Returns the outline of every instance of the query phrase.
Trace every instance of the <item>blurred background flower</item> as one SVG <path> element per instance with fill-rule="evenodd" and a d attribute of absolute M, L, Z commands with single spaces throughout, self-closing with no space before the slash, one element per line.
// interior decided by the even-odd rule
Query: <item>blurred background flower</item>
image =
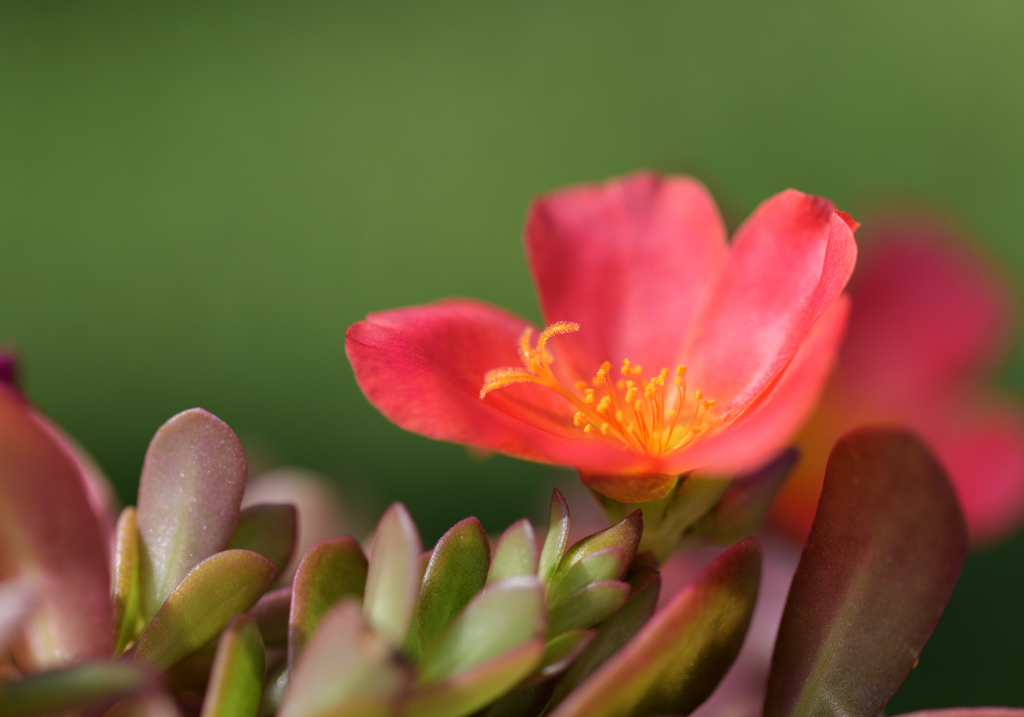
<path fill-rule="evenodd" d="M 0 340 L 20 347 L 27 391 L 44 411 L 89 449 L 126 498 L 132 496 L 149 438 L 166 417 L 196 404 L 211 410 L 239 431 L 250 455 L 269 456 L 264 465 L 299 464 L 337 478 L 348 508 L 363 503 L 374 517 L 393 498 L 406 502 L 430 543 L 457 520 L 474 513 L 494 533 L 525 513 L 542 516 L 553 469 L 497 457 L 481 464 L 458 449 L 398 431 L 362 399 L 344 357 L 344 329 L 370 312 L 454 295 L 477 296 L 539 323 L 519 236 L 531 196 L 644 168 L 699 176 L 721 202 L 730 231 L 765 197 L 789 186 L 828 197 L 869 227 L 873 208 L 909 200 L 946 209 L 964 222 L 1008 277 L 1024 276 L 1024 250 L 1015 209 L 1024 184 L 1022 8 L 1009 4 L 707 5 L 651 4 L 313 4 L 106 4 L 98 7 L 10 2 L 0 8 L 0 236 L 5 264 Z M 1018 534 L 995 548 L 972 554 L 936 635 L 889 710 L 956 704 L 1024 703 L 1018 668 L 1024 661 L 1024 536 Z M 995 382 L 1010 391 L 1024 391 L 1024 354 L 1016 343 Z"/>

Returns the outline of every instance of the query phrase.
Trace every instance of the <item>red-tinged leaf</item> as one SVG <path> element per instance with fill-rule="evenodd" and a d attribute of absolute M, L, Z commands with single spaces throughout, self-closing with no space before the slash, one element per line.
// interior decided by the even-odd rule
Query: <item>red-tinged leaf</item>
<path fill-rule="evenodd" d="M 118 520 L 115 532 L 113 570 L 113 588 L 112 593 L 114 625 L 116 636 L 115 654 L 120 655 L 129 643 L 136 637 L 140 615 L 139 556 L 139 543 L 135 509 L 130 506 L 123 510 Z"/>
<path fill-rule="evenodd" d="M 957 580 L 967 549 L 966 533 L 957 500 L 941 467 L 919 440 L 907 433 L 888 430 L 861 430 L 847 435 L 836 444 L 828 463 L 817 514 L 793 580 L 777 638 L 765 706 L 765 717 L 829 713 L 874 715 L 881 711 L 914 665 L 943 610 Z"/>
<path fill-rule="evenodd" d="M 39 598 L 39 606 L 26 621 L 13 649 L 21 670 L 27 673 L 66 666 L 86 659 L 108 657 L 114 650 L 114 632 L 110 604 L 109 546 L 104 542 L 95 514 L 91 508 L 78 469 L 36 419 L 27 404 L 5 387 L 0 385 L 0 581 L 28 579 Z"/>
<path fill-rule="evenodd" d="M 572 594 L 551 610 L 548 631 L 549 636 L 554 636 L 567 631 L 588 628 L 605 620 L 625 604 L 630 592 L 630 586 L 624 582 L 612 580 L 592 583 Z"/>
<path fill-rule="evenodd" d="M 596 628 L 596 637 L 589 647 L 574 662 L 558 681 L 549 703 L 552 707 L 558 704 L 590 675 L 623 647 L 641 628 L 654 613 L 657 605 L 660 588 L 660 575 L 656 569 L 636 566 L 647 553 L 638 556 L 626 578 L 631 587 L 631 594 L 626 604 L 613 615 Z"/>
<path fill-rule="evenodd" d="M 565 574 L 578 562 L 588 554 L 610 547 L 616 546 L 625 551 L 627 558 L 626 566 L 631 563 L 636 554 L 643 530 L 643 518 L 641 510 L 636 510 L 620 522 L 610 527 L 582 539 L 568 549 L 559 564 L 555 578 Z"/>
<path fill-rule="evenodd" d="M 799 451 L 791 448 L 784 451 L 777 457 L 753 473 L 733 479 L 713 508 L 690 528 L 687 534 L 708 538 L 719 544 L 730 544 L 752 533 L 759 527 L 775 496 L 799 458 Z"/>
<path fill-rule="evenodd" d="M 39 603 L 39 592 L 37 584 L 25 578 L 18 580 L 0 583 L 0 655 L 8 649 L 18 630 Z"/>
<path fill-rule="evenodd" d="M 215 658 L 200 717 L 255 717 L 260 705 L 266 673 L 266 657 L 259 629 L 253 619 L 247 615 L 237 615 L 231 621 L 220 637 Z"/>
<path fill-rule="evenodd" d="M 288 625 L 292 595 L 292 588 L 286 587 L 263 594 L 248 612 L 249 616 L 253 618 L 259 628 L 262 640 L 267 645 L 275 647 L 286 645 L 288 637 Z"/>
<path fill-rule="evenodd" d="M 215 554 L 192 569 L 168 597 L 156 615 L 140 636 L 134 657 L 134 662 L 168 668 L 200 649 L 219 634 L 233 616 L 251 608 L 271 583 L 274 573 L 274 565 L 260 554 L 244 550 L 230 550 Z"/>
<path fill-rule="evenodd" d="M 521 519 L 505 530 L 497 542 L 487 578 L 488 583 L 518 575 L 536 575 L 538 570 L 538 551 L 533 527 L 528 519 Z"/>
<path fill-rule="evenodd" d="M 480 713 L 481 717 L 537 717 L 541 715 L 549 701 L 557 681 L 548 679 L 534 684 L 517 688 L 505 694 Z"/>
<path fill-rule="evenodd" d="M 364 614 L 370 626 L 397 647 L 405 641 L 418 599 L 420 584 L 419 559 L 423 548 L 416 525 L 402 503 L 394 503 L 383 515 L 376 530 L 368 568 L 363 604 Z"/>
<path fill-rule="evenodd" d="M 141 694 L 123 699 L 106 712 L 102 717 L 180 717 L 181 713 L 175 700 L 167 694 L 160 692 L 145 692 Z"/>
<path fill-rule="evenodd" d="M 549 529 L 539 557 L 538 575 L 542 581 L 549 583 L 563 558 L 568 542 L 570 523 L 570 517 L 568 505 L 563 495 L 558 490 L 553 489 L 549 521 Z"/>
<path fill-rule="evenodd" d="M 486 533 L 476 518 L 467 518 L 451 528 L 441 537 L 433 550 L 423 578 L 418 607 L 418 631 L 420 651 L 427 649 L 445 626 L 485 585 L 490 561 L 490 550 Z"/>
<path fill-rule="evenodd" d="M 557 574 L 548 591 L 548 603 L 550 609 L 556 607 L 578 591 L 595 582 L 621 579 L 629 567 L 630 555 L 621 547 L 615 545 L 587 554 L 574 565 L 565 574 Z"/>
<path fill-rule="evenodd" d="M 236 528 L 229 544 L 229 549 L 249 549 L 262 555 L 272 562 L 278 570 L 283 570 L 288 563 L 295 547 L 297 534 L 297 514 L 295 506 L 291 504 L 274 504 L 264 503 L 250 506 L 241 511 Z"/>
<path fill-rule="evenodd" d="M 329 611 L 299 657 L 288 682 L 279 712 L 279 717 L 312 717 L 368 715 L 391 715 L 402 691 L 406 688 L 411 678 L 409 671 L 396 657 L 387 641 L 378 636 L 364 621 L 359 603 L 353 600 L 344 600 Z"/>
<path fill-rule="evenodd" d="M 34 676 L 22 681 L 6 683 L 0 686 L 0 717 L 28 717 L 74 711 L 79 712 L 87 708 L 110 703 L 142 686 L 147 682 L 147 674 L 133 665 L 122 663 L 91 663 Z"/>
<path fill-rule="evenodd" d="M 689 714 L 710 695 L 733 662 L 742 644 L 754 608 L 760 579 L 761 549 L 754 539 L 746 539 L 727 551 L 697 576 L 693 583 L 678 594 L 659 612 L 619 651 L 594 672 L 551 713 L 552 717 L 615 717 L 633 715 Z"/>
<path fill-rule="evenodd" d="M 357 541 L 349 536 L 321 541 L 313 545 L 306 553 L 299 565 L 293 581 L 288 628 L 288 664 L 294 666 L 297 658 L 306 643 L 330 609 L 337 603 L 346 598 L 362 599 L 366 583 L 368 564 Z"/>
<path fill-rule="evenodd" d="M 403 714 L 419 717 L 463 717 L 471 714 L 505 693 L 536 669 L 543 655 L 544 641 L 540 638 L 534 638 L 479 665 L 455 673 L 444 681 L 415 689 L 405 706 Z"/>
<path fill-rule="evenodd" d="M 535 678 L 538 682 L 552 678 L 564 672 L 592 643 L 596 635 L 596 630 L 573 630 L 559 635 L 549 640 L 546 644 L 540 667 L 539 667 Z"/>
<path fill-rule="evenodd" d="M 1024 709 L 1020 708 L 998 707 L 956 707 L 943 709 L 926 710 L 903 714 L 895 717 L 1024 717 Z"/>
<path fill-rule="evenodd" d="M 151 442 L 144 461 L 138 495 L 137 521 L 140 537 L 140 580 L 143 620 L 149 620 L 190 570 L 206 558 L 227 548 L 237 523 L 246 480 L 246 462 L 240 442 L 226 423 L 198 407 L 178 414 L 160 427 Z"/>

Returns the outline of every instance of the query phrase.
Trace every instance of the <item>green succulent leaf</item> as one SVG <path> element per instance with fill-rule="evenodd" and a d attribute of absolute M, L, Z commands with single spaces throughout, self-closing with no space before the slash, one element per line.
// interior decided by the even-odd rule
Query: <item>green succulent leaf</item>
<path fill-rule="evenodd" d="M 156 615 L 140 636 L 134 658 L 134 662 L 168 668 L 200 649 L 219 634 L 233 616 L 251 608 L 271 583 L 275 569 L 271 562 L 259 554 L 245 550 L 229 550 L 212 555 L 192 569 L 168 597 Z"/>
<path fill-rule="evenodd" d="M 394 714 L 398 699 L 411 680 L 408 669 L 396 658 L 391 646 L 366 625 L 358 600 L 345 599 L 331 608 L 305 647 L 289 677 L 279 712 L 279 717 L 366 717 L 373 715 L 385 716 Z"/>
<path fill-rule="evenodd" d="M 253 618 L 244 614 L 235 616 L 221 635 L 205 695 L 200 717 L 255 717 L 261 702 L 266 671 L 266 655 L 258 626 Z"/>
<path fill-rule="evenodd" d="M 958 578 L 967 548 L 965 527 L 955 495 L 944 472 L 929 450 L 913 435 L 895 430 L 860 430 L 847 435 L 836 444 L 829 459 L 817 512 L 793 581 L 778 634 L 765 703 L 765 717 L 828 714 L 879 714 L 913 667 L 938 620 Z"/>
<path fill-rule="evenodd" d="M 707 513 L 689 529 L 689 534 L 709 538 L 719 544 L 731 544 L 752 533 L 760 526 L 777 493 L 799 458 L 799 450 L 790 447 L 757 471 L 734 479 L 711 510 Z"/>
<path fill-rule="evenodd" d="M 626 582 L 611 580 L 591 583 L 571 595 L 558 605 L 550 610 L 550 620 L 547 634 L 554 636 L 572 630 L 588 628 L 605 620 L 625 604 L 630 592 L 630 587 Z"/>
<path fill-rule="evenodd" d="M 549 521 L 549 529 L 539 557 L 538 575 L 543 582 L 550 582 L 563 558 L 568 542 L 570 519 L 569 509 L 566 501 L 561 492 L 553 489 Z"/>
<path fill-rule="evenodd" d="M 566 574 L 581 560 L 586 556 L 597 551 L 610 547 L 618 547 L 627 553 L 627 566 L 631 563 L 636 554 L 643 530 L 643 518 L 641 510 L 636 510 L 617 524 L 582 539 L 568 549 L 559 564 L 553 580 L 557 580 Z"/>
<path fill-rule="evenodd" d="M 249 549 L 262 555 L 274 564 L 278 572 L 282 572 L 289 562 L 296 545 L 297 529 L 297 511 L 293 504 L 279 504 L 263 503 L 250 506 L 241 511 L 236 528 L 228 546 L 229 549 Z"/>
<path fill-rule="evenodd" d="M 558 681 L 550 700 L 552 707 L 559 703 L 591 674 L 622 648 L 641 628 L 655 612 L 660 590 L 660 575 L 657 569 L 639 565 L 649 553 L 639 554 L 625 579 L 631 586 L 631 595 L 621 609 L 596 628 L 596 637 L 590 645 L 572 664 Z"/>
<path fill-rule="evenodd" d="M 293 667 L 298 654 L 332 606 L 346 598 L 362 599 L 367 580 L 368 563 L 357 541 L 351 535 L 322 541 L 313 545 L 306 553 L 299 564 L 293 581 L 288 622 L 288 661 Z"/>
<path fill-rule="evenodd" d="M 115 655 L 120 655 L 129 643 L 136 637 L 140 615 L 139 564 L 139 543 L 135 509 L 130 506 L 123 510 L 118 520 L 115 535 L 113 571 L 113 589 L 112 594 L 116 635 Z"/>
<path fill-rule="evenodd" d="M 537 668 L 544 651 L 544 643 L 541 638 L 535 637 L 476 666 L 457 672 L 444 681 L 414 690 L 408 701 L 402 714 L 412 717 L 464 717 L 475 712 L 507 692 Z M 520 578 L 508 578 L 515 581 Z"/>
<path fill-rule="evenodd" d="M 286 587 L 264 593 L 247 613 L 256 623 L 265 645 L 277 647 L 286 645 L 288 640 L 288 629 L 292 595 L 292 588 Z"/>
<path fill-rule="evenodd" d="M 241 445 L 233 432 L 224 422 L 202 409 L 191 409 L 173 417 L 157 431 L 146 454 L 139 486 L 137 520 L 140 539 L 140 571 L 141 605 L 144 621 L 150 620 L 186 574 L 204 559 L 227 548 L 235 529 L 246 482 L 246 461 Z"/>
<path fill-rule="evenodd" d="M 546 643 L 540 667 L 537 672 L 537 678 L 544 680 L 557 676 L 567 670 L 571 665 L 592 643 L 597 631 L 582 629 L 565 632 L 551 639 Z"/>
<path fill-rule="evenodd" d="M 624 548 L 615 545 L 586 554 L 564 574 L 557 574 L 548 591 L 548 603 L 551 608 L 557 607 L 572 595 L 592 583 L 601 581 L 620 580 L 626 573 L 629 567 L 630 556 Z"/>
<path fill-rule="evenodd" d="M 678 594 L 659 612 L 618 652 L 597 669 L 551 713 L 552 717 L 619 717 L 668 714 L 687 715 L 710 695 L 733 662 L 742 644 L 755 604 L 760 577 L 761 551 L 755 540 L 747 538 L 723 554 L 697 576 L 693 583 Z"/>
<path fill-rule="evenodd" d="M 521 519 L 505 530 L 497 542 L 486 582 L 491 583 L 509 577 L 520 575 L 537 575 L 539 556 L 533 527 L 528 519 Z"/>
<path fill-rule="evenodd" d="M 115 700 L 139 688 L 147 682 L 147 674 L 131 664 L 109 662 L 85 664 L 54 672 L 39 674 L 20 681 L 0 685 L 0 717 L 29 717 L 73 710 L 78 711 Z"/>
<path fill-rule="evenodd" d="M 679 547 L 684 532 L 709 512 L 722 496 L 731 483 L 731 478 L 697 472 L 684 476 L 675 486 L 667 498 L 643 506 L 646 529 L 639 549 L 652 551 L 659 560 L 665 560 Z"/>
<path fill-rule="evenodd" d="M 523 645 L 542 634 L 545 620 L 543 590 L 539 581 L 534 576 L 517 576 L 494 583 L 473 598 L 466 606 L 444 629 L 433 643 L 425 650 L 419 665 L 417 684 L 423 687 L 437 684 L 459 673 L 483 664 Z"/>
<path fill-rule="evenodd" d="M 490 560 L 490 549 L 486 533 L 476 518 L 467 518 L 449 529 L 440 539 L 433 550 L 423 577 L 419 600 L 417 628 L 421 649 L 428 649 L 436 637 L 449 622 L 486 584 Z"/>
<path fill-rule="evenodd" d="M 422 543 L 416 526 L 408 512 L 401 503 L 394 503 L 383 515 L 377 527 L 369 561 L 363 605 L 364 614 L 369 625 L 395 647 L 401 646 L 406 639 L 417 603 L 420 587 L 419 561 L 422 550 Z"/>
<path fill-rule="evenodd" d="M 110 599 L 109 548 L 87 497 L 81 472 L 40 417 L 10 387 L 0 384 L 0 581 L 26 581 L 38 601 L 36 609 L 25 619 L 15 651 L 19 666 L 28 672 L 57 668 L 83 660 L 108 657 L 114 650 L 114 631 Z"/>

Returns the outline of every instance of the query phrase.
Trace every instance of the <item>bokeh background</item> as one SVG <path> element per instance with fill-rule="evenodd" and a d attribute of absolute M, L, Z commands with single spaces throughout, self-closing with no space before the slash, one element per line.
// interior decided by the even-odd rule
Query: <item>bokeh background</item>
<path fill-rule="evenodd" d="M 299 463 L 335 477 L 351 509 L 373 516 L 388 500 L 405 500 L 431 541 L 450 523 L 474 513 L 494 532 L 524 514 L 534 515 L 558 471 L 498 457 L 481 463 L 458 447 L 435 444 L 392 427 L 362 400 L 343 352 L 344 329 L 369 311 L 458 295 L 476 296 L 539 319 L 519 239 L 526 204 L 541 191 L 645 168 L 695 174 L 712 187 L 733 227 L 762 199 L 788 186 L 827 196 L 858 219 L 902 201 L 934 207 L 960 218 L 1009 277 L 1024 277 L 1024 253 L 1019 216 L 1024 180 L 1024 5 L 1009 2 L 709 3 L 661 2 L 367 3 L 59 3 L 9 1 L 0 6 L 0 340 L 21 347 L 29 392 L 38 403 L 94 453 L 126 497 L 132 497 L 148 438 L 174 412 L 201 404 L 237 429 L 257 464 Z M 1024 535 L 971 556 L 944 620 L 890 711 L 958 704 L 1024 703 Z M 1000 376 L 1003 386 L 1024 395 L 1024 348 L 1017 342 Z"/>

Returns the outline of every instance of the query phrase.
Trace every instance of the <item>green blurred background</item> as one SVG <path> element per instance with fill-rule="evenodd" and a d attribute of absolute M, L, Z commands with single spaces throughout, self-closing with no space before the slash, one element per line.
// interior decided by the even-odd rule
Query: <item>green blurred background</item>
<path fill-rule="evenodd" d="M 788 186 L 827 196 L 857 218 L 904 199 L 941 207 L 971 227 L 1010 276 L 1024 276 L 1024 252 L 1018 216 L 1024 182 L 1024 4 L 1004 3 L 559 3 L 509 3 L 71 4 L 6 2 L 0 8 L 0 306 L 0 338 L 23 350 L 28 388 L 34 399 L 94 453 L 126 496 L 132 495 L 148 439 L 165 418 L 192 405 L 207 407 L 236 428 L 259 461 L 302 464 L 335 476 L 347 496 L 373 513 L 393 498 L 407 502 L 430 541 L 461 516 L 477 514 L 491 531 L 537 509 L 538 501 L 559 472 L 502 458 L 477 463 L 458 447 L 435 444 L 395 429 L 366 404 L 354 383 L 343 349 L 344 328 L 370 311 L 456 295 L 477 296 L 538 319 L 518 236 L 528 201 L 541 191 L 645 168 L 696 174 L 713 189 L 733 226 L 762 199 Z M 890 711 L 957 704 L 1024 703 L 1024 537 L 972 556 L 942 624 Z M 1024 354 L 1018 342 L 1001 377 L 1005 386 L 1024 393 Z"/>

